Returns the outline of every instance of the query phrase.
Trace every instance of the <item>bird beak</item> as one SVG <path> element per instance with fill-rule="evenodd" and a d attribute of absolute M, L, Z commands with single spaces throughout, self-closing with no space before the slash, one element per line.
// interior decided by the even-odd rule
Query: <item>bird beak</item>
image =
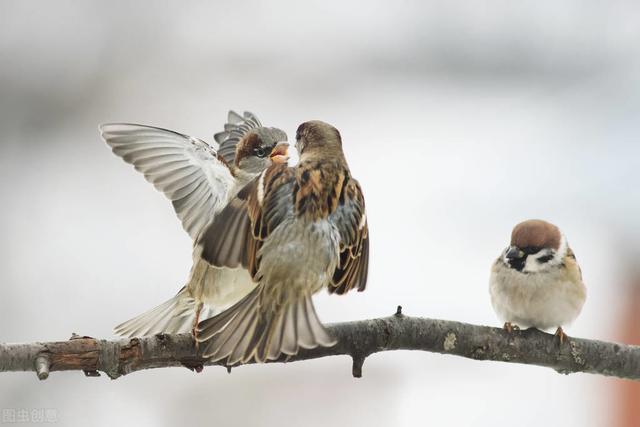
<path fill-rule="evenodd" d="M 505 255 L 506 259 L 521 259 L 526 254 L 516 246 L 510 246 Z"/>
<path fill-rule="evenodd" d="M 277 163 L 286 163 L 289 158 L 288 154 L 288 150 L 289 144 L 285 142 L 281 142 L 276 144 L 272 151 L 270 155 L 272 162 Z"/>

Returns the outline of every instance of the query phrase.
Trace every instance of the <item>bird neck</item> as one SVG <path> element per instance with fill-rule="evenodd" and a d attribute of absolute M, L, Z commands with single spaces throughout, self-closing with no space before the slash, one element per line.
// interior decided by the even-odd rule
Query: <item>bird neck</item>
<path fill-rule="evenodd" d="M 300 156 L 300 163 L 311 162 L 316 162 L 324 164 L 338 161 L 346 166 L 347 164 L 341 147 L 337 145 L 332 144 L 319 147 L 308 147 Z"/>

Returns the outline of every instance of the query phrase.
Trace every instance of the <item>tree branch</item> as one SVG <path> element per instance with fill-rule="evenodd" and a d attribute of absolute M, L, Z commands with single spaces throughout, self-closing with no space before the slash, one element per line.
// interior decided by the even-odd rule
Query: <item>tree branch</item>
<path fill-rule="evenodd" d="M 477 360 L 489 360 L 549 367 L 563 374 L 582 372 L 636 380 L 640 380 L 640 347 L 571 337 L 562 344 L 552 335 L 533 329 L 508 333 L 502 329 L 450 321 L 403 316 L 399 307 L 397 313 L 391 317 L 329 325 L 327 330 L 339 340 L 334 347 L 302 350 L 295 356 L 281 359 L 275 362 L 290 362 L 339 355 L 349 355 L 353 360 L 352 376 L 361 377 L 364 360 L 371 354 L 392 350 L 418 350 L 455 355 Z M 140 370 L 166 367 L 183 366 L 199 372 L 206 365 L 222 365 L 204 360 L 197 355 L 192 337 L 187 334 L 181 334 L 117 340 L 113 341 L 74 336 L 70 341 L 26 344 L 0 344 L 0 371 L 35 371 L 41 380 L 46 379 L 51 371 L 83 370 L 86 376 L 99 376 L 99 370 L 113 379 Z"/>

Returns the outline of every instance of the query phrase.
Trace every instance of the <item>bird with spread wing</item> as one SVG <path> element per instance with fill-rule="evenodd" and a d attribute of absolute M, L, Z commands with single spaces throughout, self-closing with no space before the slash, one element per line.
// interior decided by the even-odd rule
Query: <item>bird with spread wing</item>
<path fill-rule="evenodd" d="M 177 215 L 186 230 L 194 241 L 241 188 L 274 163 L 287 163 L 287 136 L 281 129 L 264 127 L 254 114 L 245 112 L 242 116 L 230 110 L 223 132 L 218 133 L 213 137 L 219 144 L 217 150 L 202 140 L 170 130 L 144 125 L 121 123 L 104 124 L 99 127 L 103 140 L 112 148 L 114 153 L 143 174 L 146 179 L 169 198 Z M 222 311 L 240 300 L 256 286 L 246 270 L 211 266 L 201 258 L 200 247 L 194 246 L 192 270 L 186 285 L 174 296 L 162 304 L 115 327 L 114 332 L 123 336 L 144 336 L 159 333 L 178 333 L 193 330 L 201 318 L 206 318 Z"/>

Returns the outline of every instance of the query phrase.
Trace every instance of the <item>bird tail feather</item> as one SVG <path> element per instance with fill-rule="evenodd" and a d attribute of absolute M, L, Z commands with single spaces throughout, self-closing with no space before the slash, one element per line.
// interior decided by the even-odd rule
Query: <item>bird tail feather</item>
<path fill-rule="evenodd" d="M 197 338 L 201 343 L 203 357 L 209 358 L 214 361 L 226 359 L 226 364 L 230 366 L 239 363 L 246 363 L 254 359 L 259 363 L 278 359 L 282 354 L 296 355 L 300 348 L 311 349 L 319 346 L 328 347 L 335 345 L 337 341 L 331 337 L 318 318 L 310 295 L 303 294 L 290 298 L 283 298 L 279 304 L 263 304 L 265 290 L 264 285 L 259 285 L 239 302 L 218 315 L 199 323 Z"/>
<path fill-rule="evenodd" d="M 160 333 L 172 334 L 188 332 L 192 329 L 196 314 L 196 302 L 189 294 L 184 287 L 178 294 L 156 307 L 119 325 L 114 328 L 114 334 L 126 337 L 137 337 L 154 335 Z M 207 314 L 206 309 L 201 312 L 200 318 L 206 318 Z"/>

